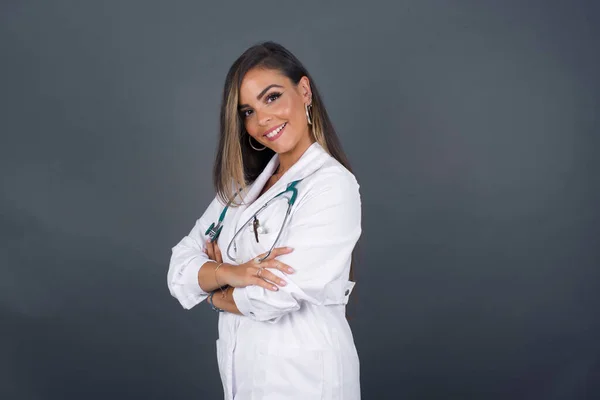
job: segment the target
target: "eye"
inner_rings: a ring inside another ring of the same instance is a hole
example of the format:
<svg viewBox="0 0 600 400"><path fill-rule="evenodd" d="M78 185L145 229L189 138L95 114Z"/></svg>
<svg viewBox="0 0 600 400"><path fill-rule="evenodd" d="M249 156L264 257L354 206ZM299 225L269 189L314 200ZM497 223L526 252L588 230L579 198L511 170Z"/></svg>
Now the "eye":
<svg viewBox="0 0 600 400"><path fill-rule="evenodd" d="M278 99L278 98L283 94L278 92L274 92L270 94L266 97L267 103L268 103L272 102Z"/></svg>
<svg viewBox="0 0 600 400"><path fill-rule="evenodd" d="M252 112L252 110L248 109L246 110L241 111L241 115L244 119L250 116Z"/></svg>

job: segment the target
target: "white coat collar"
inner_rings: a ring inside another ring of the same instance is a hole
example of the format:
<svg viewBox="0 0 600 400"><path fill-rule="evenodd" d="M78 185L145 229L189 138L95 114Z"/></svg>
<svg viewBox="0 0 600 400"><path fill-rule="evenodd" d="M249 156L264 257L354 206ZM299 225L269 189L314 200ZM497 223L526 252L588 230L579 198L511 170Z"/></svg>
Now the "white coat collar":
<svg viewBox="0 0 600 400"><path fill-rule="evenodd" d="M330 156L316 141L305 151L297 162L268 190L260 197L272 198L272 192L278 193L283 190L287 185L293 181L303 179L315 172L327 161ZM275 154L259 176L250 186L247 193L244 197L244 204L248 205L253 203L259 198L258 195L270 177L272 176L279 164L279 155ZM248 210L255 207L248 206Z"/></svg>

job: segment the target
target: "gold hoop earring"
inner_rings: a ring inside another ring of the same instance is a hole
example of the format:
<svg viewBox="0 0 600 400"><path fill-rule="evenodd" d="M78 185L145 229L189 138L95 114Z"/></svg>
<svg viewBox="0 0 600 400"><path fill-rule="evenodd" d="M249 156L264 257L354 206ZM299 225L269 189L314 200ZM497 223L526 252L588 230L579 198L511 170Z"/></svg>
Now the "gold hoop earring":
<svg viewBox="0 0 600 400"><path fill-rule="evenodd" d="M262 151L266 149L266 146L262 147L264 148L260 148L254 147L254 146L252 142L252 136L248 135L249 139L249 141L250 147L256 151Z"/></svg>
<svg viewBox="0 0 600 400"><path fill-rule="evenodd" d="M309 109L309 107L311 111L312 109L312 104L309 105L305 104L305 110L307 118L308 125L312 125L312 119L310 115Z"/></svg>

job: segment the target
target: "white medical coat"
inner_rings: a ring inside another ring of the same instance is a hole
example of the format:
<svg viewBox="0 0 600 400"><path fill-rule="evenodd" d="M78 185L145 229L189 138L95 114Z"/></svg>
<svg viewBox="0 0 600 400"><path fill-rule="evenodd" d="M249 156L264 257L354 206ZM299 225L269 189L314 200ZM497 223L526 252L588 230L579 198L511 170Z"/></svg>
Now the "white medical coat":
<svg viewBox="0 0 600 400"><path fill-rule="evenodd" d="M287 224L276 247L291 246L295 251L277 258L295 269L295 273L287 275L272 269L275 274L285 279L288 284L274 292L255 286L234 289L233 298L242 315L224 312L219 314L217 349L218 363L226 400L271 399L275 400L292 399L302 400L323 399L360 400L359 361L351 331L345 317L345 308L354 285L349 279L351 254L361 233L361 203L358 184L353 175L316 142L309 147L298 161L264 195L257 196L278 165L278 155L274 156L261 174L246 191L244 206L228 208L218 243L226 263L241 264L268 250L275 239L287 208L287 201L278 201L266 208L258 217L263 230L257 243L250 223L236 239L237 251L229 259L226 250L235 232L269 199L284 190L291 181L302 179L297 185L298 195ZM205 300L209 294L200 289L197 279L198 269L209 259L204 252L206 239L205 232L212 222L216 222L225 205L215 198L190 232L173 248L168 274L168 286L171 293L187 310Z"/></svg>

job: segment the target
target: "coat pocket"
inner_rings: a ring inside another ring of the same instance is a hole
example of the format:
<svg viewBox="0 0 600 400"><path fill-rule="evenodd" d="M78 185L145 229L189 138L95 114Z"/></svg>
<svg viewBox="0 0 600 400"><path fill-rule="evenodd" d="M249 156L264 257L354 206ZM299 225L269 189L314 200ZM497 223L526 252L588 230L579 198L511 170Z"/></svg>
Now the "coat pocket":
<svg viewBox="0 0 600 400"><path fill-rule="evenodd" d="M249 224L248 229L249 241L252 253L257 255L266 252L273 246L278 247L285 242L289 220L284 227L283 224L287 211L288 206L286 197L281 197L272 203L256 216L258 220L258 225L255 235L253 224ZM278 234L281 230L281 236Z"/></svg>
<svg viewBox="0 0 600 400"><path fill-rule="evenodd" d="M288 348L284 349L267 349L263 351L258 350L253 380L254 386L253 399L270 400L292 399L313 400L322 400L324 393L325 375L324 352L317 350L310 350L298 348Z"/></svg>

